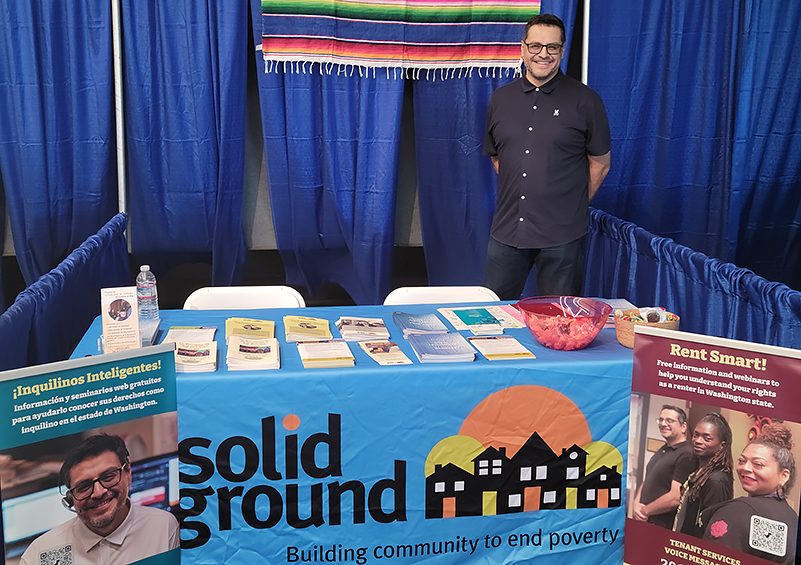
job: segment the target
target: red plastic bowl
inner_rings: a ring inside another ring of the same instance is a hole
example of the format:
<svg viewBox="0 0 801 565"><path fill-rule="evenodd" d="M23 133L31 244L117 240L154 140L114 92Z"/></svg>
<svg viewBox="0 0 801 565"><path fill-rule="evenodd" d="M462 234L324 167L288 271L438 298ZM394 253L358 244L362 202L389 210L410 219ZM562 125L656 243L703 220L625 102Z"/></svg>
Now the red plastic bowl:
<svg viewBox="0 0 801 565"><path fill-rule="evenodd" d="M584 348L595 338L606 322L613 308L604 302L584 297L558 296L540 296L520 300L515 306L523 315L526 325L540 344L551 349L560 350L575 350Z"/></svg>

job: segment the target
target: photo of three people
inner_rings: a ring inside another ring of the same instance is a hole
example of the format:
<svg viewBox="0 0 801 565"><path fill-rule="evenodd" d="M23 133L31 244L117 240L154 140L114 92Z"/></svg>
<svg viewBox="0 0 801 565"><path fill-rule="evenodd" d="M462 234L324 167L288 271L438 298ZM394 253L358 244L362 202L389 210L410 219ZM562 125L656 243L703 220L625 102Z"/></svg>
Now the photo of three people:
<svg viewBox="0 0 801 565"><path fill-rule="evenodd" d="M664 396L636 394L632 398L628 476L629 500L627 515L630 519L649 523L767 560L780 563L795 563L799 500L799 492L794 487L796 476L796 461L801 454L792 439L801 435L801 425Z"/></svg>

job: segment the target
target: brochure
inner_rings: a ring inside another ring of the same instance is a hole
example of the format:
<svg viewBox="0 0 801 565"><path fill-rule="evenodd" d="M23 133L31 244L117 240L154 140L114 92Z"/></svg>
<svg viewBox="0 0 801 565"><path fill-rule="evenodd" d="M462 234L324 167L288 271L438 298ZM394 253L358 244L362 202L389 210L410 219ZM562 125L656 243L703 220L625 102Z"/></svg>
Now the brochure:
<svg viewBox="0 0 801 565"><path fill-rule="evenodd" d="M331 339L332 335L329 328L329 320L317 318L300 316L284 316L285 341L290 342L295 342L303 340L320 340Z"/></svg>
<svg viewBox="0 0 801 565"><path fill-rule="evenodd" d="M629 492L625 536L625 562L631 565L651 564L659 560L684 564L701 563L752 565L795 562L800 488L788 482L793 473L787 469L801 462L801 415L797 400L801 391L798 376L801 372L801 351L643 326L635 326L628 470ZM665 506L663 496L675 488L680 502Z"/></svg>
<svg viewBox="0 0 801 565"><path fill-rule="evenodd" d="M175 343L175 369L177 373L214 372L217 368L217 345L216 341L202 342L180 341Z"/></svg>
<svg viewBox="0 0 801 565"><path fill-rule="evenodd" d="M447 328L437 316L433 313L418 315L410 314L397 311L393 313L393 320L395 324L403 333L403 337L407 338L411 335L434 334L444 334L448 332Z"/></svg>
<svg viewBox="0 0 801 565"><path fill-rule="evenodd" d="M249 338L237 335L232 335L228 345L226 362L229 370L245 370L276 369L280 368L279 344L277 338Z"/></svg>
<svg viewBox="0 0 801 565"><path fill-rule="evenodd" d="M172 342L188 342L201 343L213 341L217 328L213 326L171 326L168 330L163 342L167 343Z"/></svg>
<svg viewBox="0 0 801 565"><path fill-rule="evenodd" d="M390 335L382 318L376 318L340 317L335 324L343 339L347 341L355 341L389 339Z"/></svg>
<svg viewBox="0 0 801 565"><path fill-rule="evenodd" d="M368 355L380 365L391 365L412 364L412 362L400 349L395 342L387 341L362 341L358 344Z"/></svg>
<svg viewBox="0 0 801 565"><path fill-rule="evenodd" d="M456 330L471 330L470 320L487 315L496 320L496 322L492 322L489 318L486 318L489 324L499 323L502 328L499 334L505 329L517 329L526 327L521 315L512 305L505 305L501 306L466 307L448 308L445 307L437 309L448 322L452 324Z"/></svg>
<svg viewBox="0 0 801 565"><path fill-rule="evenodd" d="M330 340L306 341L298 341L297 346L304 368L323 368L353 366L355 362L353 355L347 343L341 339L328 339Z"/></svg>
<svg viewBox="0 0 801 565"><path fill-rule="evenodd" d="M484 336L468 337L467 340L488 360L503 360L527 358L533 359L537 357L522 345L522 344L512 336Z"/></svg>
<svg viewBox="0 0 801 565"><path fill-rule="evenodd" d="M237 335L254 338L271 338L275 337L275 321L234 317L226 319L225 330L226 343L229 343L230 336Z"/></svg>
<svg viewBox="0 0 801 565"><path fill-rule="evenodd" d="M460 333L445 333L443 334L409 335L409 342L419 360L423 363L464 362L475 361L475 351Z"/></svg>

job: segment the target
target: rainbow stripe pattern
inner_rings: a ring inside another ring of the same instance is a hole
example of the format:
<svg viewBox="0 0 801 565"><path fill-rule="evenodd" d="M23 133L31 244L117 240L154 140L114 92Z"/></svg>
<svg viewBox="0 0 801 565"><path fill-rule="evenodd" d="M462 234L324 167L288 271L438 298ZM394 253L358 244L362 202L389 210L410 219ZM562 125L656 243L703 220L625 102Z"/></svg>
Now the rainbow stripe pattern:
<svg viewBox="0 0 801 565"><path fill-rule="evenodd" d="M379 68L432 69L518 68L520 57L520 40L525 22L540 11L540 0L262 0L262 49L265 62L324 63Z"/></svg>

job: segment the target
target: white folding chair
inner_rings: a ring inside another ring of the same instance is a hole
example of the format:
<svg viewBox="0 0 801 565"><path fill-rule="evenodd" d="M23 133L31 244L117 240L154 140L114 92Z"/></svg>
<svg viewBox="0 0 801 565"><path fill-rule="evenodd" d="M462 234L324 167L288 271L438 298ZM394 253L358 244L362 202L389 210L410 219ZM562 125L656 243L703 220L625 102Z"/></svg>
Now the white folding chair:
<svg viewBox="0 0 801 565"><path fill-rule="evenodd" d="M273 308L288 308L305 307L305 302L302 296L291 287L279 285L273 286L246 286L224 287L209 287L201 288L191 293L183 305L183 309L188 310L252 309Z"/></svg>
<svg viewBox="0 0 801 565"><path fill-rule="evenodd" d="M394 290L388 294L384 301L384 305L452 303L477 302L496 302L500 300L496 293L488 288L480 286L431 286L429 287L402 287Z"/></svg>

